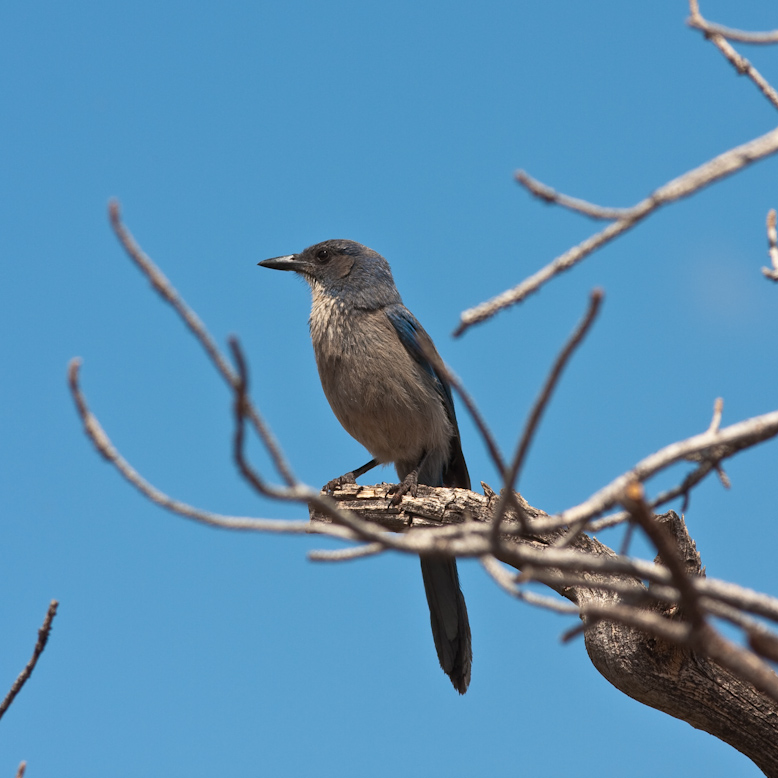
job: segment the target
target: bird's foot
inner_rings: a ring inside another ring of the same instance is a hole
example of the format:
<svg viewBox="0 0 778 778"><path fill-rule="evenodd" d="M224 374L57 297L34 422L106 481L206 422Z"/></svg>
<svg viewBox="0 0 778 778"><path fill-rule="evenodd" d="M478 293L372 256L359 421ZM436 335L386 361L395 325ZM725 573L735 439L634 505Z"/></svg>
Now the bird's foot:
<svg viewBox="0 0 778 778"><path fill-rule="evenodd" d="M401 483L392 486L388 492L394 494L390 502L390 506L398 506L404 495L409 494L413 497L416 497L418 489L418 471L414 470L405 477Z"/></svg>
<svg viewBox="0 0 778 778"><path fill-rule="evenodd" d="M356 483L355 473L352 471L329 481L322 488L322 492L331 493L347 484L352 484Z"/></svg>

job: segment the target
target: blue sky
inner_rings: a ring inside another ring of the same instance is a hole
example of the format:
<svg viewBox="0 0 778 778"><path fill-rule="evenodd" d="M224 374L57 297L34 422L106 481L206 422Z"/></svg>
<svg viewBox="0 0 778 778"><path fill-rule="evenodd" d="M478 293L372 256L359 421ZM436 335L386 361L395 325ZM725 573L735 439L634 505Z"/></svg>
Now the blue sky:
<svg viewBox="0 0 778 778"><path fill-rule="evenodd" d="M476 397L505 449L511 446L559 345L583 312L589 290L600 285L607 295L600 319L568 370L534 444L520 487L530 502L551 512L574 504L659 447L707 428L715 397L724 396L724 424L776 409L778 289L760 276L766 259L765 214L778 204L775 158L660 213L529 300L453 341L459 312L518 282L599 226L532 200L511 178L518 167L570 194L608 205L629 205L672 177L775 126L774 110L699 34L685 27L685 2L394 2L62 3L6 1L0 9L0 255L3 259L0 409L0 560L2 564L0 686L7 687L27 660L50 598L62 602L50 643L31 681L0 724L0 773L10 776L25 758L30 776L391 775L759 775L755 767L725 744L620 695L590 667L581 641L562 646L557 638L572 622L509 600L473 562L459 565L473 627L474 663L471 691L460 700L436 665L417 560L395 556L329 567L306 562L306 550L329 545L323 540L231 534L196 526L148 504L98 458L83 436L64 383L67 361L80 355L85 393L115 444L153 483L179 499L223 513L301 518L305 510L256 499L231 467L229 397L192 340L124 256L107 225L106 201L119 197L128 226L222 343L237 332L251 360L253 393L302 479L319 485L365 461L365 451L340 428L321 393L307 333L308 293L302 284L255 263L328 238L355 238L387 256L404 299ZM686 517L710 574L775 594L776 442L730 462L731 491L711 479L696 491ZM778 26L774 3L707 1L702 13L722 23L758 30ZM473 427L460 411L466 457L475 482L497 480ZM767 77L778 83L778 48L742 49ZM650 485L653 490L683 476L680 469Z"/></svg>

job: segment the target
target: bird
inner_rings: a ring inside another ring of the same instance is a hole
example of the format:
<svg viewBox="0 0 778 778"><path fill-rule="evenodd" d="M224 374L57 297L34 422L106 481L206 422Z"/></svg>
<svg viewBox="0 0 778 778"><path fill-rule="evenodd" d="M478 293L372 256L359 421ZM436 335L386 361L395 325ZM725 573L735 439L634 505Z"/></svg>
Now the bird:
<svg viewBox="0 0 778 778"><path fill-rule="evenodd" d="M352 481L379 464L393 463L399 479L392 502L397 505L405 493L415 494L417 484L470 488L470 478L463 454L450 383L432 339L402 301L386 259L377 252L355 241L338 239L317 243L298 253L259 261L261 267L295 272L309 283L312 294L309 328L321 384L333 412L346 431L367 449L373 458L363 466L329 482L324 490ZM421 555L421 568L435 647L440 664L459 694L464 694L470 682L472 658L471 631L455 559L443 556Z"/></svg>

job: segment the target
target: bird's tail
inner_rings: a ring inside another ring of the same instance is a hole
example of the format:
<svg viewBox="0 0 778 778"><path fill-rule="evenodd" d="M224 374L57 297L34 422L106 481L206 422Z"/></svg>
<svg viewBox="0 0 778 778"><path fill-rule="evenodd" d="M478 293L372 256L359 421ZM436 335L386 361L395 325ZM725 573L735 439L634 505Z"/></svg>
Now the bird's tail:
<svg viewBox="0 0 778 778"><path fill-rule="evenodd" d="M455 689L461 694L465 694L470 681L472 657L471 634L465 600L460 588L456 561L450 558L421 556L421 567L427 601L429 606L433 638L441 667L449 677Z"/></svg>
<svg viewBox="0 0 778 778"><path fill-rule="evenodd" d="M460 587L456 560L451 558L428 556L421 556L421 567L430 616L433 637L440 665L451 681L455 689L461 694L465 693L470 682L472 658L471 633L465 599ZM462 451L458 431L452 438L449 458L442 473L433 478L425 479L422 472L419 481L423 482L438 481L434 485L464 488L470 489L470 479Z"/></svg>

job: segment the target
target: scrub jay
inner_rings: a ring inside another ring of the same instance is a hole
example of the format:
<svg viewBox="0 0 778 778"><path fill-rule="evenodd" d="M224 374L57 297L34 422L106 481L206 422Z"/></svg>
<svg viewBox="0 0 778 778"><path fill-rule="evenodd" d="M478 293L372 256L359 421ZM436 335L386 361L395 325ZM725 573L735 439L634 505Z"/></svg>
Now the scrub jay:
<svg viewBox="0 0 778 778"><path fill-rule="evenodd" d="M295 271L307 281L312 291L310 331L321 382L330 406L346 431L366 448L374 458L364 466L329 483L325 489L350 481L381 463L393 462L401 482L392 501L396 504L407 491L415 493L416 484L470 488L470 481L462 450L450 386L439 366L443 365L427 332L402 303L386 259L370 248L349 240L330 240L309 247L301 253L264 260L259 265L274 269ZM420 561L435 645L441 666L460 695L465 693L470 682L472 654L470 625L454 559L423 555Z"/></svg>

